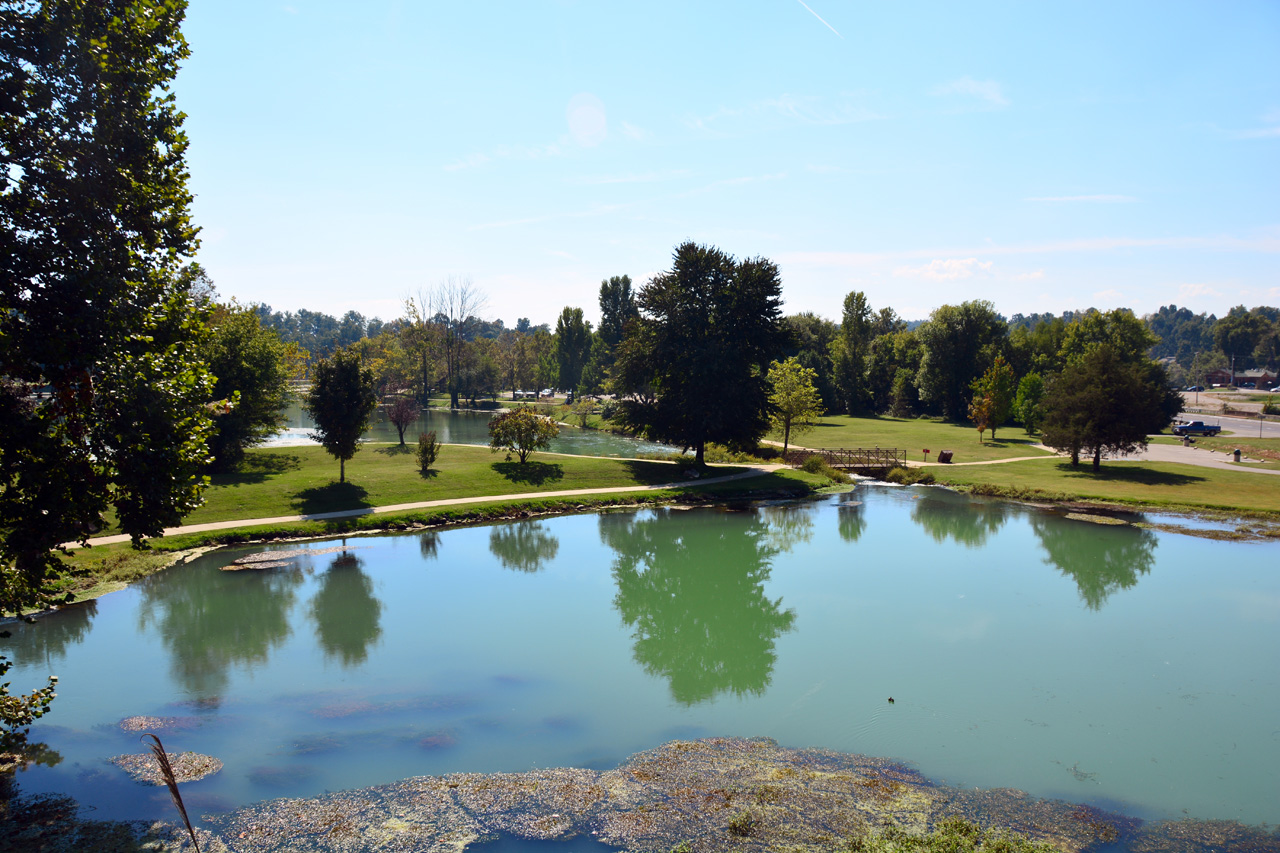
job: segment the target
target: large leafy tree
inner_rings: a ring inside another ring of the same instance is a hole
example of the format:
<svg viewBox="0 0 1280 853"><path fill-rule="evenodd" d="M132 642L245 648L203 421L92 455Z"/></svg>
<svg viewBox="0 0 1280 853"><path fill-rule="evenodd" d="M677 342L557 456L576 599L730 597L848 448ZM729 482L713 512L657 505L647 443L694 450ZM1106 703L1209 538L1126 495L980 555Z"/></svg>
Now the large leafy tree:
<svg viewBox="0 0 1280 853"><path fill-rule="evenodd" d="M1170 388L1163 367L1146 358L1128 358L1110 342L1093 344L1081 355L1069 360L1064 370L1048 383L1043 406L1042 437L1046 445L1071 454L1072 465L1077 465L1082 451L1091 453L1094 471L1099 470L1102 453L1128 453L1147 446L1147 435L1162 431L1181 408L1181 396Z"/></svg>
<svg viewBox="0 0 1280 853"><path fill-rule="evenodd" d="M965 302L958 306L944 305L934 311L929 320L915 330L923 355L917 377L921 400L938 407L947 420L958 420L966 414L970 398L970 387L973 380L981 375L1004 345L1008 327L990 302L978 300Z"/></svg>
<svg viewBox="0 0 1280 853"><path fill-rule="evenodd" d="M263 327L255 310L232 304L215 306L209 324L211 332L201 354L215 378L213 399L231 401L227 411L216 418L209 448L213 457L213 470L226 471L242 458L246 449L272 434L281 424L288 399L289 369L285 346L273 329Z"/></svg>
<svg viewBox="0 0 1280 853"><path fill-rule="evenodd" d="M187 141L170 86L188 49L179 29L187 6L183 0L0 0L0 425L0 611L14 611L48 602L47 577L59 565L54 549L60 543L84 539L101 527L108 508L136 544L178 521L200 501L212 382L198 355L204 325L191 293L196 282L181 267L197 246L185 160Z"/></svg>
<svg viewBox="0 0 1280 853"><path fill-rule="evenodd" d="M620 416L628 426L655 439L694 448L699 465L704 461L705 444L715 441L734 447L753 447L769 426L768 384L764 373L771 360L781 354L789 341L781 317L781 283L777 265L763 258L738 261L716 248L688 242L677 247L671 270L657 275L641 288L638 300L641 315L620 347L617 375L628 379Z"/></svg>
<svg viewBox="0 0 1280 853"><path fill-rule="evenodd" d="M862 412L871 400L867 382L867 358L873 335L875 317L864 292L854 291L846 295L843 305L842 320L837 337L831 346L831 356L835 381L844 410L851 416Z"/></svg>
<svg viewBox="0 0 1280 853"><path fill-rule="evenodd" d="M584 319L582 308L566 306L557 320L555 332L555 353L558 370L558 378L557 387L564 390L575 391L579 386L584 368L591 353L592 337L591 324Z"/></svg>
<svg viewBox="0 0 1280 853"><path fill-rule="evenodd" d="M326 451L340 461L340 482L345 482L345 461L353 457L359 449L359 439L368 427L370 418L377 404L375 378L371 369L362 366L358 353L353 350L339 349L330 358L322 360L313 367L312 385L305 397L304 407L315 423L313 439L323 445Z"/></svg>
<svg viewBox="0 0 1280 853"><path fill-rule="evenodd" d="M488 426L491 451L504 450L518 454L520 464L524 464L531 453L539 449L546 449L559 433L558 425L549 418L536 414L530 407L521 406L498 413L491 418Z"/></svg>
<svg viewBox="0 0 1280 853"><path fill-rule="evenodd" d="M998 355L991 366L978 378L972 384L973 397L970 406L970 416L980 430L980 440L983 429L990 429L994 441L997 427L1007 421L1011 413L1014 398L1017 387L1015 374L1003 357Z"/></svg>
<svg viewBox="0 0 1280 853"><path fill-rule="evenodd" d="M624 336L627 325L637 319L639 315L630 277L624 275L611 277L601 283L599 294L599 305L602 316L598 333L610 350L617 346Z"/></svg>

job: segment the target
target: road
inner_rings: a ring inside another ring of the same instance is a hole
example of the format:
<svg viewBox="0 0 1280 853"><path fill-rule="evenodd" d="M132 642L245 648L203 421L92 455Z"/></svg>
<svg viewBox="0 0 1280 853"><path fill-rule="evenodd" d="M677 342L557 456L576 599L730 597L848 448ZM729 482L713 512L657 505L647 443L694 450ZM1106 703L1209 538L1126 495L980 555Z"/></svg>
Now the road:
<svg viewBox="0 0 1280 853"><path fill-rule="evenodd" d="M1257 418L1251 419L1235 417L1221 417L1214 415L1181 412L1178 416L1178 420L1185 421L1192 421L1199 420L1209 424L1218 424L1222 426L1224 435L1229 433L1242 437L1259 437L1260 422ZM1274 421L1261 421L1261 437L1268 438L1280 438L1280 422Z"/></svg>

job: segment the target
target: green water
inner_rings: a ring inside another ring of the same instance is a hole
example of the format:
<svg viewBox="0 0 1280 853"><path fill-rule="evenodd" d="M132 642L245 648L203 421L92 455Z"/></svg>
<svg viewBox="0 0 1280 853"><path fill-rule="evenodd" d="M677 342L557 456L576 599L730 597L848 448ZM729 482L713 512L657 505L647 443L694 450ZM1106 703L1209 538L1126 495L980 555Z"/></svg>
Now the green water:
<svg viewBox="0 0 1280 853"><path fill-rule="evenodd" d="M558 437L551 442L549 452L568 454L628 458L637 458L641 453L674 453L678 448L600 431L561 426ZM488 425L491 414L430 409L422 411L419 419L405 431L405 441L412 444L420 432L435 430L439 441L448 444L463 444L487 446L489 442ZM286 408L284 427L263 446L280 446L312 443L308 437L315 424L296 401ZM399 442L398 430L386 419L384 410L378 408L368 431L364 435L365 440L377 442Z"/></svg>
<svg viewBox="0 0 1280 853"><path fill-rule="evenodd" d="M1034 795L1094 803L1148 818L1186 816L1276 823L1280 770L1280 545L1221 542L1068 520L1053 512L967 499L941 490L862 485L853 493L812 502L740 509L634 511L581 515L428 534L351 539L352 552L311 556L294 569L228 573L217 569L245 551L215 553L88 605L13 630L0 651L17 660L12 687L28 690L52 672L62 678L53 712L32 730L64 760L20 775L22 790L70 792L101 817L170 817L167 793L131 783L105 759L142 747L115 723L131 715L187 716L189 727L162 734L171 751L192 750L221 757L226 769L183 792L193 813L217 812L262 799L373 785L414 775L559 766L608 767L669 739L721 735L769 736L788 746L814 746L896 758L947 784L1021 788Z"/></svg>

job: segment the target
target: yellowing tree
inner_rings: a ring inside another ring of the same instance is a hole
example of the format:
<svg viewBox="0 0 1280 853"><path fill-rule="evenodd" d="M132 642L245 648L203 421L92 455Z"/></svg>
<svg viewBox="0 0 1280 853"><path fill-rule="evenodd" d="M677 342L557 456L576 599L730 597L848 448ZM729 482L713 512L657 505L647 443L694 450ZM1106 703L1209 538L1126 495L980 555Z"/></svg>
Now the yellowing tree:
<svg viewBox="0 0 1280 853"><path fill-rule="evenodd" d="M973 396L969 409L969 416L979 431L981 443L983 431L990 428L994 442L996 428L1010 417L1017 384L1015 373L1002 356L997 356L990 368L980 377L974 380L971 385Z"/></svg>
<svg viewBox="0 0 1280 853"><path fill-rule="evenodd" d="M802 366L796 358L792 357L783 362L772 361L767 376L770 388L769 403L773 410L772 421L774 428L782 431L784 438L784 455L789 445L789 438L793 431L799 434L812 428L816 419L822 415L824 407L815 386L817 375L815 370Z"/></svg>

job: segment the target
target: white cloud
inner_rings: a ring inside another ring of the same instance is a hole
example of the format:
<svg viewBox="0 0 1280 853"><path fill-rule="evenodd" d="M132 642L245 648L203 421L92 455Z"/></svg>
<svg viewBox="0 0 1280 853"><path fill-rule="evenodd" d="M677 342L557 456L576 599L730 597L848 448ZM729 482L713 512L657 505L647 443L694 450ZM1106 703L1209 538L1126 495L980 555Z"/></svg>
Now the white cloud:
<svg viewBox="0 0 1280 853"><path fill-rule="evenodd" d="M1039 280L1044 278L1045 270L1043 268L1033 271L1017 274L1012 277L1014 281L1026 281Z"/></svg>
<svg viewBox="0 0 1280 853"><path fill-rule="evenodd" d="M571 98L566 108L566 117L571 138L581 147L594 147L605 140L608 133L606 112L603 102L592 93L578 93Z"/></svg>
<svg viewBox="0 0 1280 853"><path fill-rule="evenodd" d="M1124 298L1124 294L1118 290L1112 289L1095 292L1092 296L1095 301L1105 303L1120 303Z"/></svg>
<svg viewBox="0 0 1280 853"><path fill-rule="evenodd" d="M578 260L576 256L568 252L559 250L547 250L547 254L556 257L568 260L572 260L574 261Z"/></svg>
<svg viewBox="0 0 1280 853"><path fill-rule="evenodd" d="M1243 131L1234 134L1236 138L1243 139L1276 138L1280 138L1280 110L1273 110L1260 117L1265 127Z"/></svg>
<svg viewBox="0 0 1280 853"><path fill-rule="evenodd" d="M468 155L461 159L448 164L443 167L445 171L457 171L482 165L490 161L490 157L482 153L477 152Z"/></svg>
<svg viewBox="0 0 1280 853"><path fill-rule="evenodd" d="M1088 202L1111 203L1129 203L1139 201L1134 197L1125 195L1107 194L1097 194L1095 195L1059 196L1049 197L1029 197L1024 200L1034 202Z"/></svg>
<svg viewBox="0 0 1280 853"><path fill-rule="evenodd" d="M1199 297L1220 297L1224 294L1211 285L1203 283L1184 283L1179 286L1179 297L1184 300Z"/></svg>
<svg viewBox="0 0 1280 853"><path fill-rule="evenodd" d="M992 80L980 81L967 76L951 81L933 90L932 94L938 96L959 95L977 98L993 107L1004 107L1009 106L1010 102L1003 92L1000 84Z"/></svg>
<svg viewBox="0 0 1280 853"><path fill-rule="evenodd" d="M590 176L584 176L573 179L573 183L587 185L599 185L660 182L688 176L693 173L685 169L677 169L657 172L634 174Z"/></svg>
<svg viewBox="0 0 1280 853"><path fill-rule="evenodd" d="M832 98L822 96L782 94L776 97L756 101L741 107L721 107L708 115L686 119L687 125L697 131L721 135L729 135L753 133L784 123L799 123L822 126L833 126L880 119L882 117L862 105L864 94L859 92L847 92Z"/></svg>
<svg viewBox="0 0 1280 853"><path fill-rule="evenodd" d="M802 0L797 1L816 18L829 29L838 36L843 39L843 36L830 24Z"/></svg>
<svg viewBox="0 0 1280 853"><path fill-rule="evenodd" d="M896 277L920 278L937 281L946 281L971 278L977 275L988 275L993 267L993 261L979 261L976 257L962 259L936 259L920 267L900 267L892 273Z"/></svg>
<svg viewBox="0 0 1280 853"><path fill-rule="evenodd" d="M636 141L646 141L652 138L652 133L649 131L624 121L621 124L621 129L624 136Z"/></svg>

